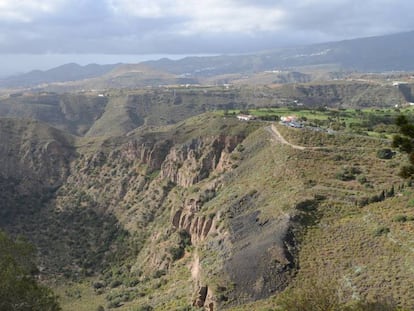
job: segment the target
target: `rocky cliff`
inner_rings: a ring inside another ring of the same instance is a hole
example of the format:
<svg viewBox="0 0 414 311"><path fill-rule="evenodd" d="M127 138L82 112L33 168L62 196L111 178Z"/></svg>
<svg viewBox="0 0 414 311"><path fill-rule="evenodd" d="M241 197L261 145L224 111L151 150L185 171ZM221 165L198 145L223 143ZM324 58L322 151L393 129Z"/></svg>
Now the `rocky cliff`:
<svg viewBox="0 0 414 311"><path fill-rule="evenodd" d="M144 286L150 286L158 273L173 273L180 262L184 260L189 247L193 248L190 263L194 271L191 282L190 299L195 306L216 310L224 303L262 298L285 287L290 273L295 267L293 256L284 242L293 241L288 232L291 226L289 217L260 220L259 192L251 191L220 205L217 201L226 197L226 189L236 178L235 171L240 164L244 151L243 142L256 127L233 120L200 118L190 125L179 125L180 130L193 135L176 136L174 128L169 132L140 131L130 136L95 140L77 139L37 123L21 124L19 128L10 120L3 123L1 132L11 143L3 144L0 152L4 159L1 184L9 196L10 206L18 199L11 196L10 179L19 181L13 189L31 199L36 191L49 193L33 206L30 219L26 213L8 224L10 232L30 234L40 250L42 272L50 277L60 275L77 278L83 275L102 275L109 283L114 282L116 275L108 274L105 269L117 257L117 264L123 265L123 260L130 261L130 268L122 272L125 278L134 279ZM194 130L206 125L206 121L214 123L214 130L201 136ZM46 246L59 235L59 231L63 232L62 238L52 246ZM40 234L35 230L49 222L47 229ZM215 260L214 266L206 267L204 261ZM211 278L212 274L223 274L224 279ZM257 236L262 236L262 242L256 242ZM80 229L83 237L76 237ZM2 214L9 215L3 207ZM54 256L48 256L53 250Z"/></svg>
<svg viewBox="0 0 414 311"><path fill-rule="evenodd" d="M378 262L383 263L390 249L397 247L380 231L373 233L380 226L389 226L401 245L398 252L392 252L393 260L401 264L408 257L404 230L411 227L407 216L404 223L382 215L376 207L395 213L387 207L390 201L405 200L404 206L409 206L409 189L394 198L383 197L383 208L378 201L359 208L354 204L363 198L374 197L397 179L394 171L402 157L385 160L376 158L376 149L387 146L386 141L358 136L354 137L317 133L327 141L327 147L296 149L273 139L260 122L244 122L210 113L167 127L144 127L120 136L92 138L76 138L38 122L25 122L0 118L1 157L0 170L1 227L14 234L23 234L37 245L39 252L39 266L45 279L91 283L89 294L113 308L128 309L149 304L160 310L173 310L194 307L207 310L221 310L245 303L272 297L285 290L295 278L314 278L315 267L322 261L329 270L352 283L352 290L363 295L382 292L374 286L368 288L359 275L364 273ZM343 181L335 177L338 168L351 164L359 169L357 174L364 174L366 186L357 180ZM366 253L350 253L352 249L367 249L364 240L375 246L377 256L360 258ZM305 137L303 130L283 128L282 132L293 141ZM411 274L396 271L402 285L408 286ZM410 295L398 290L405 305L411 301ZM82 299L65 292L67 300ZM345 261L336 256L336 251L347 256ZM398 207L398 212L410 213L407 208ZM343 233L351 240L342 241ZM325 245L324 240L336 241ZM372 285L379 280L369 279Z"/></svg>

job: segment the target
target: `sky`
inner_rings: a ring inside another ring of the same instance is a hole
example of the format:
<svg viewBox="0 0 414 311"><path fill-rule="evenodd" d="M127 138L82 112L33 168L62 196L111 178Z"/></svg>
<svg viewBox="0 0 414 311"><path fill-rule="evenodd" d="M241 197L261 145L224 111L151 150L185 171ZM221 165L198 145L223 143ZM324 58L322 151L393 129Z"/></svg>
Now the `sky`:
<svg viewBox="0 0 414 311"><path fill-rule="evenodd" d="M0 0L0 76L14 72L19 72L35 68L42 69L55 66L61 63L76 62L83 64L92 62L101 63L133 62L165 56L182 55L246 53L298 45L394 33L414 30L414 20L411 15L414 10L414 1L406 0L196 0Z"/></svg>

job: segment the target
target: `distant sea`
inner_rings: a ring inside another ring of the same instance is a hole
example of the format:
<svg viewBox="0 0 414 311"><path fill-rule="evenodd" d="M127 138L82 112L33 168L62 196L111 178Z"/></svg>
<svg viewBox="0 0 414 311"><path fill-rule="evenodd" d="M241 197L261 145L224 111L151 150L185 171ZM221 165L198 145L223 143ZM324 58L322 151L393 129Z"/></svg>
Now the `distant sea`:
<svg viewBox="0 0 414 311"><path fill-rule="evenodd" d="M76 63L80 65L85 65L93 63L98 64L134 63L150 60L157 60L163 58L168 58L174 60L181 59L188 56L208 56L205 54L195 55L173 54L154 54L120 55L98 54L0 54L0 78L9 76L28 72L34 70L47 70L68 63Z"/></svg>

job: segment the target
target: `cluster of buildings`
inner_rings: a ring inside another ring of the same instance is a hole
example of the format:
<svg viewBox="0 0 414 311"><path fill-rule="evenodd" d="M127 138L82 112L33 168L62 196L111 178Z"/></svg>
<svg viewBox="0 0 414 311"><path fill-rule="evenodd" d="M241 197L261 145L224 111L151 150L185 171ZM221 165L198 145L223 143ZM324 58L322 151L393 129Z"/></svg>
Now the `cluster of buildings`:
<svg viewBox="0 0 414 311"><path fill-rule="evenodd" d="M284 125L289 126L295 128L303 128L304 126L297 118L296 116L282 116L280 119L280 123ZM249 121L254 120L257 118L255 116L248 114L240 114L236 116L239 121Z"/></svg>
<svg viewBox="0 0 414 311"><path fill-rule="evenodd" d="M256 118L255 116L248 114L239 114L238 116L237 114L237 119L241 121L248 121L255 120Z"/></svg>
<svg viewBox="0 0 414 311"><path fill-rule="evenodd" d="M300 122L298 120L296 116L283 116L279 119L281 119L280 123L284 125L296 128L303 128L303 124Z"/></svg>

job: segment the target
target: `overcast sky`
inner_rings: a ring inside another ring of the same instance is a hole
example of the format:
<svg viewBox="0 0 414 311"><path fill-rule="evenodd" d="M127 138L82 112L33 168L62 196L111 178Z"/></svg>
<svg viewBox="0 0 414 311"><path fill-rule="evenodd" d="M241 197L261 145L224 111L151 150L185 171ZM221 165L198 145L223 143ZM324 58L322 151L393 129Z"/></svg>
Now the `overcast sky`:
<svg viewBox="0 0 414 311"><path fill-rule="evenodd" d="M48 54L44 59L45 64L54 65L53 59L57 60L59 55L68 60L88 62L88 54L99 63L107 62L116 55L127 54L141 54L139 59L143 59L142 54L178 54L187 55L249 52L272 49L279 47L392 33L414 29L414 1L408 0L197 0L5 0L0 0L0 54L6 56L0 62L0 66L11 66L12 59L24 59L15 67L25 67L28 58L17 54ZM97 54L111 54L114 56L98 58ZM38 60L38 66L42 68L43 61Z"/></svg>

